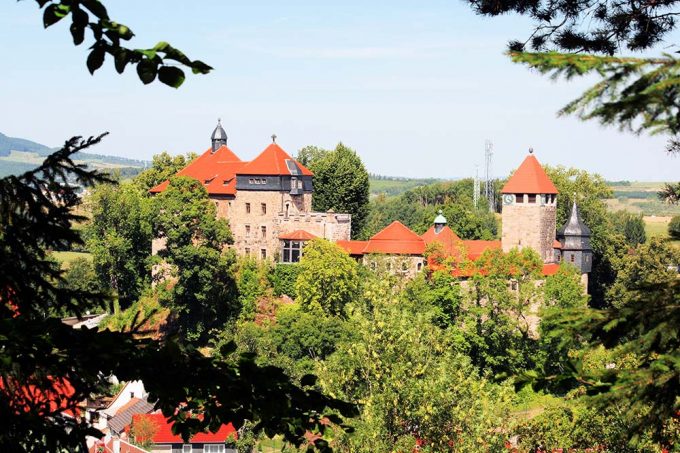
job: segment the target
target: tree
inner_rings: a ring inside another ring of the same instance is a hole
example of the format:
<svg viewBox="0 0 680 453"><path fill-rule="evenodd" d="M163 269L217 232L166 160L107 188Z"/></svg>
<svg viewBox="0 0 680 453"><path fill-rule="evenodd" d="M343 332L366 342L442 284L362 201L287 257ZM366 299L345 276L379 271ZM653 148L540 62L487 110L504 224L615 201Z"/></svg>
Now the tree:
<svg viewBox="0 0 680 453"><path fill-rule="evenodd" d="M680 216L674 216L669 223L668 228L668 233L671 238L678 240L680 240Z"/></svg>
<svg viewBox="0 0 680 453"><path fill-rule="evenodd" d="M323 435L325 427L319 420L326 413L353 415L354 408L308 387L295 385L276 367L257 367L252 358L245 356L230 364L219 363L169 336L162 341L136 338L130 333L74 329L47 314L66 310L79 314L104 302L103 294L63 285L61 271L47 255L47 250L58 244L78 244L83 243L71 224L84 219L72 212L79 202L74 183L86 187L105 182L107 178L72 162L71 155L101 141L99 137L86 140L73 138L37 168L22 175L0 179L0 382L0 451L86 451L86 435L101 436L98 431L88 426L84 419L60 416L62 410L75 410L82 401L92 395L105 393L109 386L108 376L115 375L122 380L141 379L156 402L156 406L174 425L185 440L197 432L214 428L227 421L238 427L247 419L253 421L255 432L280 433L289 441L299 445L306 429ZM169 367L173 373L158 373L159 366ZM322 447L326 442L320 438L315 444ZM201 413L203 418L191 418L195 413Z"/></svg>
<svg viewBox="0 0 680 453"><path fill-rule="evenodd" d="M145 49L134 49L123 46L122 42L129 40L135 36L130 28L111 19L103 3L98 0L81 0L77 1L65 0L36 0L40 8L44 8L43 17L43 24L46 29L70 15L72 21L69 28L75 46L81 45L85 40L86 31L90 31L95 42L90 46L91 50L87 58L87 67L91 75L102 66L107 54L113 59L115 68L118 73L123 73L128 64L134 66L141 81L146 85L157 79L163 83L174 88L181 86L185 79L184 71L175 65L179 65L191 69L194 74L208 74L213 68L198 60L191 60L183 53L166 42L159 42L154 47Z"/></svg>
<svg viewBox="0 0 680 453"><path fill-rule="evenodd" d="M150 262L152 235L152 207L150 199L132 184L113 185L103 184L93 188L89 201L91 208L91 220L85 228L85 234L87 250L92 254L94 267L102 285L114 291L121 308L125 309L133 302L138 299L144 287L150 283Z"/></svg>
<svg viewBox="0 0 680 453"><path fill-rule="evenodd" d="M193 160L198 156L194 153L188 153L185 155L172 156L166 152L162 152L153 156L151 168L145 170L135 177L134 184L139 187L142 191L147 192L152 188L176 175L178 171L184 168Z"/></svg>
<svg viewBox="0 0 680 453"><path fill-rule="evenodd" d="M343 212L352 214L352 236L356 236L363 227L368 215L369 193L369 177L362 161L355 151L339 142L334 150L328 151L313 147L303 148L298 154L314 174L313 182L314 186L313 209L322 212L332 209L336 212Z"/></svg>
<svg viewBox="0 0 680 453"><path fill-rule="evenodd" d="M335 244L323 239L315 239L308 242L299 263L300 272L297 278L295 287L301 306L308 310L322 309L326 314L337 315L342 315L347 304L358 299L361 293L361 287L357 263L343 250Z"/></svg>
<svg viewBox="0 0 680 453"><path fill-rule="evenodd" d="M610 214L613 225L616 231L624 236L627 244L632 247L642 244L646 242L646 237L645 226L642 214L634 214L624 211L618 211Z"/></svg>
<svg viewBox="0 0 680 453"><path fill-rule="evenodd" d="M154 198L155 209L154 236L164 242L164 246L157 254L163 261L159 264L161 278L166 279L165 286L170 294L163 300L178 316L178 323L182 333L192 341L204 340L208 330L213 327L221 327L227 319L236 315L240 309L235 304L236 296L235 283L230 271L235 259L234 253L225 247L233 242L227 221L217 217L215 205L209 200L206 190L200 182L192 178L180 176L171 178L168 188ZM164 270L164 266L170 266L169 273Z"/></svg>

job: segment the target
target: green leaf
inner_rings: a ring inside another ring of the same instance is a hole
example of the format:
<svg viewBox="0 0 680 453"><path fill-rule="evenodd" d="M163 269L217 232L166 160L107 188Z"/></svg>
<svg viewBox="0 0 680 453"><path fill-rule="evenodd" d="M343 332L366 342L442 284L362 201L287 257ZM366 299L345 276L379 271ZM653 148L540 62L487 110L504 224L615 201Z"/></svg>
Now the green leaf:
<svg viewBox="0 0 680 453"><path fill-rule="evenodd" d="M120 48L116 53L114 59L114 63L116 71L120 74L123 73L126 66L130 60L130 55L128 51L124 48Z"/></svg>
<svg viewBox="0 0 680 453"><path fill-rule="evenodd" d="M137 65L137 72L140 79L144 84L148 84L154 81L158 72L157 65L154 61L147 59L142 59Z"/></svg>
<svg viewBox="0 0 680 453"><path fill-rule="evenodd" d="M43 16L43 24L46 29L60 20L66 16L70 11L70 7L65 5L57 4L50 4L45 10Z"/></svg>
<svg viewBox="0 0 680 453"><path fill-rule="evenodd" d="M104 47L100 46L96 46L90 53L87 59L87 66L90 73L94 74L95 71L101 67L104 61L105 57L105 52Z"/></svg>
<svg viewBox="0 0 680 453"><path fill-rule="evenodd" d="M160 81L165 84L174 88L181 86L185 79L185 75L183 71L177 67L171 66L162 66L158 72L158 76Z"/></svg>

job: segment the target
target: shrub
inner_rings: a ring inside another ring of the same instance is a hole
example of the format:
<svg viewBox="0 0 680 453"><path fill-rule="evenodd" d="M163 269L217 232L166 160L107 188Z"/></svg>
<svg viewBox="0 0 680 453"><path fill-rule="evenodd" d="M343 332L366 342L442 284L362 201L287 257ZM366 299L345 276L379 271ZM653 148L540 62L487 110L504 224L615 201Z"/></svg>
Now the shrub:
<svg viewBox="0 0 680 453"><path fill-rule="evenodd" d="M295 287L296 280L300 272L300 266L297 264L277 264L274 271L273 280L274 294L277 296L285 295L294 299L298 296Z"/></svg>
<svg viewBox="0 0 680 453"><path fill-rule="evenodd" d="M671 238L678 240L680 240L680 215L675 215L671 220L668 226L668 233Z"/></svg>

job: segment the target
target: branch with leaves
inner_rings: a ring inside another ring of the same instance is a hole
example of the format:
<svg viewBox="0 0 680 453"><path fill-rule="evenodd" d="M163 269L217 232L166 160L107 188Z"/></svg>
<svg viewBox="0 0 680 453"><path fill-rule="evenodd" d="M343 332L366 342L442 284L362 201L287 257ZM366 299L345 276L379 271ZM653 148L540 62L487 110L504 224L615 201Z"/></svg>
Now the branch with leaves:
<svg viewBox="0 0 680 453"><path fill-rule="evenodd" d="M94 40L87 58L87 67L91 75L102 66L107 55L113 58L115 70L122 75L127 65L135 66L139 79L146 85L157 79L161 82L176 89L185 81L185 74L179 65L189 69L195 74L208 74L213 68L199 60L191 60L182 52L166 42L160 42L151 48L143 49L134 49L126 47L121 43L131 40L134 34L128 26L112 20L109 16L106 8L99 0L36 0L43 13L43 26L47 28L70 16L71 20L70 31L76 47L85 41L86 31L90 32Z"/></svg>

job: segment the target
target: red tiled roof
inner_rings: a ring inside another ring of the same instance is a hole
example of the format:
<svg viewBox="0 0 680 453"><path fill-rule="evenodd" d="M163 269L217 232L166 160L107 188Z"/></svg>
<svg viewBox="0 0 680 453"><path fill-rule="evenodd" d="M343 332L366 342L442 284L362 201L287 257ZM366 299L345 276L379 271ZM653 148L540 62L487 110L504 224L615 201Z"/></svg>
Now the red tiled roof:
<svg viewBox="0 0 680 453"><path fill-rule="evenodd" d="M428 245L434 242L438 242L444 246L444 248L448 255L456 255L462 242L460 238L450 227L446 226L438 233L435 233L435 227L432 226L421 236L427 246Z"/></svg>
<svg viewBox="0 0 680 453"><path fill-rule="evenodd" d="M151 414L137 414L133 416L133 424L141 418L145 418L156 425L156 431L151 440L155 444L178 443L183 443L181 436L172 433L172 425L162 413L155 413ZM235 440L237 439L237 433L232 423L223 424L217 432L197 433L190 439L190 443L225 443L230 436Z"/></svg>
<svg viewBox="0 0 680 453"><path fill-rule="evenodd" d="M211 147L176 174L179 176L189 176L203 183L209 194L224 195L234 195L236 192L236 180L235 176L237 171L248 163L239 159L225 144L213 153ZM164 191L170 182L166 180L149 190L152 193L158 193Z"/></svg>
<svg viewBox="0 0 680 453"><path fill-rule="evenodd" d="M75 399L75 390L69 381L63 378L48 378L51 383L51 388L43 389L31 384L25 384L12 381L11 385L7 385L3 379L0 379L0 392L4 393L8 401L10 408L18 412L23 412L36 411L41 415L50 415L57 412L74 417L79 415L79 401Z"/></svg>
<svg viewBox="0 0 680 453"><path fill-rule="evenodd" d="M542 270L542 274L545 276L550 276L556 274L559 269L560 265L555 263L552 263L548 264L544 264Z"/></svg>
<svg viewBox="0 0 680 453"><path fill-rule="evenodd" d="M557 194L558 191L534 155L530 153L501 190L502 193L516 193L539 194Z"/></svg>
<svg viewBox="0 0 680 453"><path fill-rule="evenodd" d="M395 221L369 239L363 253L403 254L406 255L422 255L425 250L425 242L420 236L398 221Z"/></svg>
<svg viewBox="0 0 680 453"><path fill-rule="evenodd" d="M494 240L490 241L486 240L463 240L463 244L469 259L473 261L477 259L482 255L485 250L490 249L501 249L502 245L500 240Z"/></svg>
<svg viewBox="0 0 680 453"><path fill-rule="evenodd" d="M556 239L553 242L553 248L556 249L562 249L562 245L561 242Z"/></svg>
<svg viewBox="0 0 680 453"><path fill-rule="evenodd" d="M318 237L304 230L295 230L295 231L279 235L279 240L283 240L309 241Z"/></svg>
<svg viewBox="0 0 680 453"><path fill-rule="evenodd" d="M362 255L369 241L344 240L340 240L335 243L345 250L351 255Z"/></svg>
<svg viewBox="0 0 680 453"><path fill-rule="evenodd" d="M313 176L311 171L295 160L276 143L272 143L254 159L241 168L237 174L250 175L292 175L286 163L287 160L295 162L303 175Z"/></svg>

